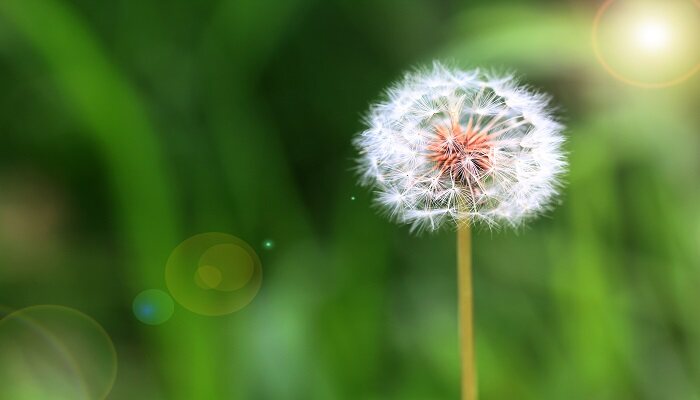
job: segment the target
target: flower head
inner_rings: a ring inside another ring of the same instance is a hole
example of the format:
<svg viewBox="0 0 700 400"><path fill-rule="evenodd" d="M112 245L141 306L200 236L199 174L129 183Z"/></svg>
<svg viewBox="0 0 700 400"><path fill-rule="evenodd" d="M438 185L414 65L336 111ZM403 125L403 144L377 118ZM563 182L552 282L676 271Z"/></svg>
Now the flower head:
<svg viewBox="0 0 700 400"><path fill-rule="evenodd" d="M407 74L403 80L388 90L385 101L372 106L366 119L368 127L354 141L360 153L358 169L363 184L374 187L377 193L376 201L397 221L409 224L416 230L436 230L446 223L482 222L492 226L507 224L516 226L545 209L557 193L560 178L566 167L562 144L562 126L552 117L547 96L518 85L512 76L496 77L476 71L451 70L436 62L431 70Z"/></svg>

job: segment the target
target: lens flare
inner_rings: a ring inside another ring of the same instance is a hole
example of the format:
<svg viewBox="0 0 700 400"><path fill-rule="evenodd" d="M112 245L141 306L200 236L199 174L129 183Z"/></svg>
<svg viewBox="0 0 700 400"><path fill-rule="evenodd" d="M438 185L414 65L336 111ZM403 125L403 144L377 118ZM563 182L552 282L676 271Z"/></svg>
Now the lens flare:
<svg viewBox="0 0 700 400"><path fill-rule="evenodd" d="M684 82L700 71L700 1L686 0L650 1L608 0L601 6L594 20L592 32L592 45L597 60L610 75L619 80L630 85L646 88L663 88Z"/></svg>
<svg viewBox="0 0 700 400"><path fill-rule="evenodd" d="M664 48L669 43L670 35L669 27L662 22L656 21L646 21L638 25L635 34L638 46L647 51L658 51Z"/></svg>
<svg viewBox="0 0 700 400"><path fill-rule="evenodd" d="M18 400L41 399L72 400L82 400L103 399L109 394L116 378L117 360L114 346L109 336L99 324L91 318L76 310L61 306L44 305L28 307L10 314L0 320L0 398Z"/></svg>
<svg viewBox="0 0 700 400"><path fill-rule="evenodd" d="M169 320L174 312L174 304L172 299L168 294L161 290L154 289L150 289L142 292L136 296L133 302L133 311L138 320L149 325L159 325Z"/></svg>
<svg viewBox="0 0 700 400"><path fill-rule="evenodd" d="M262 267L259 257L247 243L237 237L222 233L204 233L189 238L176 247L166 264L166 284L174 299L185 308L196 313L209 316L225 315L241 309L251 302L259 291L262 280Z"/></svg>
<svg viewBox="0 0 700 400"><path fill-rule="evenodd" d="M262 242L262 247L266 250L270 250L274 249L275 245L275 243L274 241L270 239L267 239ZM351 199L354 200L354 197Z"/></svg>

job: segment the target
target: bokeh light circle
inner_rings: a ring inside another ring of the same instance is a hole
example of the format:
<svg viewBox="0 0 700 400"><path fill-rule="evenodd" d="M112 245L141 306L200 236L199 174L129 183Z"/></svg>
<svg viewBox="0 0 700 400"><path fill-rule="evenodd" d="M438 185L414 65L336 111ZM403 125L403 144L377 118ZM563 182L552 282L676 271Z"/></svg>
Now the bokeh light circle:
<svg viewBox="0 0 700 400"><path fill-rule="evenodd" d="M116 377L117 367L116 351L110 337L96 321L81 312L67 307L50 305L42 305L25 308L9 314L0 320L0 399L24 400L28 399L81 400L105 399L111 390Z"/></svg>
<svg viewBox="0 0 700 400"><path fill-rule="evenodd" d="M133 312L137 319L146 324L153 325L158 325L163 323L171 318L174 312L174 304L172 299L169 294L161 290L154 289L150 289L142 292L136 296L133 302Z"/></svg>
<svg viewBox="0 0 700 400"><path fill-rule="evenodd" d="M698 21L700 21L700 0L672 0L657 2L614 0L607 0L600 7L594 19L592 33L592 44L596 59L608 73L616 79L630 85L646 88L663 88L679 84L689 79L700 71L700 33ZM669 70L677 64L687 64L688 66L670 76L652 80L632 76L630 67L624 72L620 65L610 60L613 53L620 59L625 59L625 63L633 65L637 72L654 73L653 66ZM634 37L622 38L617 35L602 35L603 18L608 16L610 9L614 5L634 6L619 16L613 26L619 34L623 27ZM648 6L647 16L641 18L633 12L626 12L630 10L638 11L643 9ZM617 42L616 51L604 51L603 46ZM664 54L663 50L670 48L675 44L675 54ZM671 35L671 30L682 31L686 34ZM681 6L686 6L681 12ZM689 60L678 61L682 58Z"/></svg>
<svg viewBox="0 0 700 400"><path fill-rule="evenodd" d="M177 246L171 254L166 265L166 284L174 299L185 308L196 313L209 316L225 315L240 310L251 302L259 291L262 281L262 265L256 252L244 241L232 235L221 233L203 233L189 238Z"/></svg>
<svg viewBox="0 0 700 400"><path fill-rule="evenodd" d="M262 242L262 247L266 250L270 250L274 249L275 245L275 242L271 239L267 239Z"/></svg>

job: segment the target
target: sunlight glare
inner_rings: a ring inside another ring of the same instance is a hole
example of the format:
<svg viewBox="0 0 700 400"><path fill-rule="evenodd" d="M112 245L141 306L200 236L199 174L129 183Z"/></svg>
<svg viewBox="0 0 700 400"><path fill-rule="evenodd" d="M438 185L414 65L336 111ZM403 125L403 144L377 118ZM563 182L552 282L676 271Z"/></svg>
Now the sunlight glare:
<svg viewBox="0 0 700 400"><path fill-rule="evenodd" d="M667 46L671 35L667 26L659 21L646 21L643 23L638 25L635 33L638 46L647 51L659 51Z"/></svg>

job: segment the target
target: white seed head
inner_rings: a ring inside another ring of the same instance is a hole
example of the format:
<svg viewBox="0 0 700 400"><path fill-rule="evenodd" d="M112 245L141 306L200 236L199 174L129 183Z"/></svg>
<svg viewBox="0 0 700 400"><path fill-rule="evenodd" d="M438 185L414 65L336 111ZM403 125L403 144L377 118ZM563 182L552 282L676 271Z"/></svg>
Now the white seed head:
<svg viewBox="0 0 700 400"><path fill-rule="evenodd" d="M447 224L479 222L492 226L505 224L515 226L545 210L557 193L561 177L567 166L562 146L564 139L561 133L564 127L553 118L549 105L549 97L519 85L512 76L493 76L476 70L460 71L435 63L431 69L407 74L402 80L387 91L385 100L372 106L366 119L367 127L354 141L359 153L358 168L362 184L376 188L376 201L394 220L411 225L413 230L436 230Z"/></svg>

